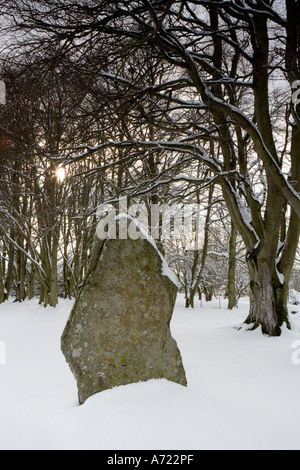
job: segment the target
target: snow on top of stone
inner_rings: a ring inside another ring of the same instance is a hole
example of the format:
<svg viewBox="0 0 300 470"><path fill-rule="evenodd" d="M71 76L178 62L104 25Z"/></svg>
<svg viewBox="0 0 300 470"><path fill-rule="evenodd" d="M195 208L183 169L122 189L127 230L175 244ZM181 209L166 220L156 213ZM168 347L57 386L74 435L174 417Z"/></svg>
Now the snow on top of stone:
<svg viewBox="0 0 300 470"><path fill-rule="evenodd" d="M122 213L117 216L116 216L115 220L120 220L121 218L125 218L129 220L134 223L142 235L144 239L145 239L154 247L158 254L161 260L162 264L162 275L168 277L172 283L176 285L176 287L178 287L178 283L176 278L173 272L168 265L167 261L165 259L158 248L156 243L152 236L148 233L148 232L141 224L138 220L125 213Z"/></svg>

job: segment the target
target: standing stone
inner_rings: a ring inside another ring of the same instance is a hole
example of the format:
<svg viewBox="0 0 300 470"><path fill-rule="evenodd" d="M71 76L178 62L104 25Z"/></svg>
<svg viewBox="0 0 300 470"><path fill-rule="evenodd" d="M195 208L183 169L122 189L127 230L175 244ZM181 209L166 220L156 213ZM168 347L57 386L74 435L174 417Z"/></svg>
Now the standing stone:
<svg viewBox="0 0 300 470"><path fill-rule="evenodd" d="M62 336L62 350L77 382L80 405L93 394L120 385L162 378L186 385L186 378L180 353L170 331L170 323L178 289L166 274L164 261L154 244L146 239L108 240L98 241L94 250L89 270L83 287L77 299Z"/></svg>

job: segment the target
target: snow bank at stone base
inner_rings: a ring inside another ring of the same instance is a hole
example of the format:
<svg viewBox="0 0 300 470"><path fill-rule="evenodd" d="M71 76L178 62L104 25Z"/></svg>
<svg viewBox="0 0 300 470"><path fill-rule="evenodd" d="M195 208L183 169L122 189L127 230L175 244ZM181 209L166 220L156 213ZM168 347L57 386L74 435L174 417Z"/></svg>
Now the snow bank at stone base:
<svg viewBox="0 0 300 470"><path fill-rule="evenodd" d="M300 313L291 316L295 329L283 332L280 338L264 337L259 331L249 332L236 329L247 315L247 305L241 302L241 308L233 311L218 308L218 302L204 304L204 308L184 310L184 299L179 297L172 323L172 332L181 351L188 378L188 388L163 380L156 380L119 387L94 395L83 406L78 406L76 384L60 350L60 336L72 306L71 302L61 301L57 309L39 307L36 300L19 304L7 303L0 306L0 338L6 345L7 364L0 367L0 449L139 449L300 449L299 411L300 367L292 363L293 343L300 340ZM300 307L291 306L291 310L300 312Z"/></svg>

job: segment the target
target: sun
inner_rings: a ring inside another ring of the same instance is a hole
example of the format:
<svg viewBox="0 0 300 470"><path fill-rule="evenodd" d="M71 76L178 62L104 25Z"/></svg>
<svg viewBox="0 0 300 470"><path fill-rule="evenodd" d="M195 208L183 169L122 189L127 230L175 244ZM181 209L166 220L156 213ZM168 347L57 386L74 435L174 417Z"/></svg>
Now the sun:
<svg viewBox="0 0 300 470"><path fill-rule="evenodd" d="M57 179L59 182L63 182L65 180L66 176L66 171L64 167L59 167L56 171L56 175Z"/></svg>

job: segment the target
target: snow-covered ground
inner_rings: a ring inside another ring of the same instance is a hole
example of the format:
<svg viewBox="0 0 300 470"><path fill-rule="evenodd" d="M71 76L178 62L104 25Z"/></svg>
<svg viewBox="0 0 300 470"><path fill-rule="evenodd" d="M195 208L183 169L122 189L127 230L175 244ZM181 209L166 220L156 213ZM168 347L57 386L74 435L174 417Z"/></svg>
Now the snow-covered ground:
<svg viewBox="0 0 300 470"><path fill-rule="evenodd" d="M289 306L298 313L291 315L294 326L293 331L284 331L280 338L265 337L258 331L237 330L247 315L247 300L241 301L240 308L229 312L223 299L221 310L217 300L192 310L184 310L184 299L179 296L172 323L172 331L181 351L188 378L188 388L163 380L156 380L119 387L94 395L83 406L78 406L76 384L60 350L60 337L72 305L70 301L61 301L57 309L41 308L35 300L21 304L7 303L0 306L0 343L6 354L6 365L0 365L0 449L90 449L121 450L164 449L174 450L209 449L300 449L300 363L300 307Z"/></svg>

